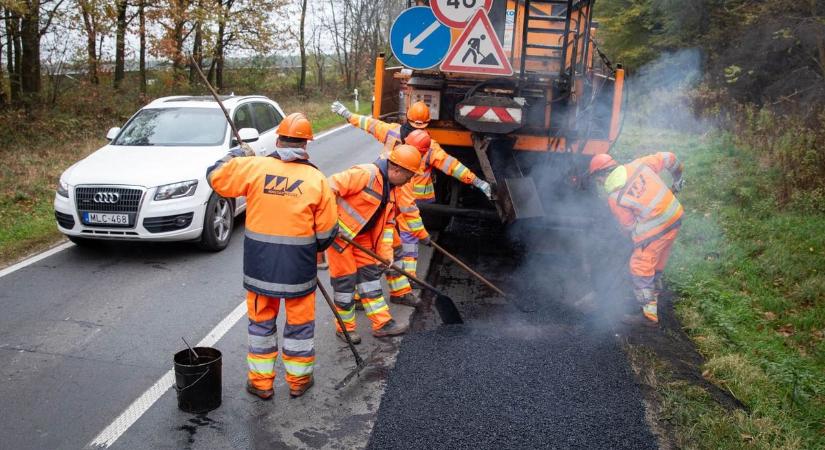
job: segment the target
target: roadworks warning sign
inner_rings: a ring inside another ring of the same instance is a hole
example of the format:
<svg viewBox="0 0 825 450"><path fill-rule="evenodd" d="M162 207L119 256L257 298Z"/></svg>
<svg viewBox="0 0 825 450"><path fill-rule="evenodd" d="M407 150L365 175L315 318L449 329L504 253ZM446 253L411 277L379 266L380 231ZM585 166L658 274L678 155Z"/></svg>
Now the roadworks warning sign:
<svg viewBox="0 0 825 450"><path fill-rule="evenodd" d="M512 75L513 69L503 50L502 46L484 10L480 8L472 17L440 66L441 71L451 72L470 73L492 75Z"/></svg>

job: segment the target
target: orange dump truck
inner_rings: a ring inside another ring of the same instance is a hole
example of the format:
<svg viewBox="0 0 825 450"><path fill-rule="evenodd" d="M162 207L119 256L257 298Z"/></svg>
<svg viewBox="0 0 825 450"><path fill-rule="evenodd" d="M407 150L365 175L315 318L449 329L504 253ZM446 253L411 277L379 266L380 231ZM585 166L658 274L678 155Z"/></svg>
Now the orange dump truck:
<svg viewBox="0 0 825 450"><path fill-rule="evenodd" d="M420 99L429 105L432 120L428 129L433 139L493 186L495 210L478 194L440 173L436 179L436 203L421 206L425 217L460 215L486 217L497 216L504 222L535 218L559 216L569 194L581 189L588 160L595 154L607 152L619 135L624 75L621 65L613 67L595 45L596 24L592 19L593 0L461 0L464 4L487 3L486 18L497 38L507 62L492 60L500 66L509 63L511 73L492 75L449 70L453 65L445 63L423 71L400 67L386 67L384 55L379 55L376 65L373 116L402 119L409 105ZM464 64L470 64L479 45L465 44ZM452 29L453 47L461 40L462 29ZM441 5L461 5L457 0L448 0ZM459 66L463 63L459 58L451 58Z"/></svg>

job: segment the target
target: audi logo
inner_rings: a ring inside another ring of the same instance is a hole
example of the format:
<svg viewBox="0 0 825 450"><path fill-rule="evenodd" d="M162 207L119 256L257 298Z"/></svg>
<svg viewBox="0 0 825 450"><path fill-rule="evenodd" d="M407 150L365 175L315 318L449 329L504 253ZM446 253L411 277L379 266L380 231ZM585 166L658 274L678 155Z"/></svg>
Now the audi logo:
<svg viewBox="0 0 825 450"><path fill-rule="evenodd" d="M93 199L95 203L116 204L119 200L120 194L116 192L98 192L94 194Z"/></svg>

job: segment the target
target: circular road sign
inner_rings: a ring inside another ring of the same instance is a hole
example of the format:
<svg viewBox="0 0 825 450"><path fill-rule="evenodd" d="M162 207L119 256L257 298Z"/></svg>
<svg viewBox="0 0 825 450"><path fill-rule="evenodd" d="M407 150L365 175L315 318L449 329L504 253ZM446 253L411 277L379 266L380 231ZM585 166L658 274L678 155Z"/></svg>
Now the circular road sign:
<svg viewBox="0 0 825 450"><path fill-rule="evenodd" d="M434 14L440 22L452 28L463 28L476 11L483 8L487 13L491 9L493 0L431 0L430 4Z"/></svg>
<svg viewBox="0 0 825 450"><path fill-rule="evenodd" d="M438 21L429 7L420 6L407 9L398 16L393 23L390 32L390 42L392 51L396 58L404 65L413 69L421 70L430 68L440 63L448 51L451 43L451 33L449 28Z"/></svg>

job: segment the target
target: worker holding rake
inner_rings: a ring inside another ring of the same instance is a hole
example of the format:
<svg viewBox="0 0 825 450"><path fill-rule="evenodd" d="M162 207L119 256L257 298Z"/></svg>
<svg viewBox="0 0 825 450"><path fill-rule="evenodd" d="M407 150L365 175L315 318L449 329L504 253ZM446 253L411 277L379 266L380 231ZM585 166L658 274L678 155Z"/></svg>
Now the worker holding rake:
<svg viewBox="0 0 825 450"><path fill-rule="evenodd" d="M645 319L640 323L654 325L658 324L657 300L662 288L662 275L673 244L679 232L684 209L674 195L683 188L682 172L684 167L671 152L659 152L620 166L609 154L599 154L592 158L589 167L589 172L599 184L603 184L607 194L609 207L625 231L631 235L635 247L628 263L636 299L640 303ZM672 174L673 184L669 189L659 176L659 172L666 169ZM639 315L626 318L626 322L639 322Z"/></svg>

